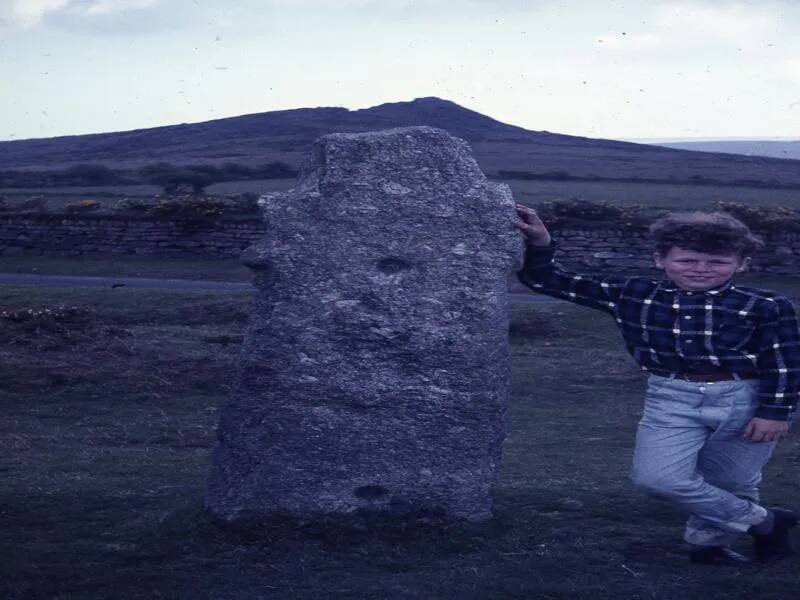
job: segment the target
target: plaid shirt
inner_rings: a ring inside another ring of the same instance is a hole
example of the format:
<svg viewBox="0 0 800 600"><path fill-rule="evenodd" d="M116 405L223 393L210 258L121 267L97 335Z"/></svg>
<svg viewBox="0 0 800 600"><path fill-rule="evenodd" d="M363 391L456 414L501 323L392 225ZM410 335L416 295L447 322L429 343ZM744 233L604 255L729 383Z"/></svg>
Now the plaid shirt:
<svg viewBox="0 0 800 600"><path fill-rule="evenodd" d="M668 279L659 281L644 277L607 276L599 277L571 272L552 259L558 242L554 239L549 247L536 248L526 245L524 266L517 274L520 282L537 292L606 312L615 318L628 350L642 370L665 376L675 373L727 370L742 378L760 379L757 417L784 421L792 419L800 390L800 327L792 302L787 297L772 291L732 284L732 280L714 289L702 291L685 291Z"/></svg>

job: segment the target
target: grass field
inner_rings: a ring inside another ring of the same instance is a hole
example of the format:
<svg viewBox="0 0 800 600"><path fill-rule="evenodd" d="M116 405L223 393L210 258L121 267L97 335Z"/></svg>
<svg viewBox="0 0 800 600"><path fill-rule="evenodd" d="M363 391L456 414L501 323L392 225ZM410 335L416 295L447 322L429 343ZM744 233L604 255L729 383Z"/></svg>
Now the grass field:
<svg viewBox="0 0 800 600"><path fill-rule="evenodd" d="M605 202L616 205L640 204L651 217L665 210L710 210L716 208L715 202L735 202L753 206L779 206L800 207L800 190L768 190L751 187L737 187L702 185L678 185L642 183L563 181L543 181L507 180L517 201L530 206L548 200L576 197L595 202Z"/></svg>
<svg viewBox="0 0 800 600"><path fill-rule="evenodd" d="M505 181L511 188L517 201L533 205L543 201L576 197L593 202L605 202L624 205L641 204L653 215L665 209L682 210L713 208L716 201L737 202L757 206L800 206L800 190L765 189L756 187L677 184L661 184L626 182L559 181L510 179ZM156 186L119 186L7 189L0 190L0 194L6 197L9 205L13 207L28 198L39 196L45 198L48 210L58 211L68 204L89 199L100 201L101 207L96 213L112 213L127 199L150 199L161 190ZM261 180L225 182L212 185L206 189L207 194L216 197L248 193L259 194L290 189L296 185L296 179L270 179Z"/></svg>
<svg viewBox="0 0 800 600"><path fill-rule="evenodd" d="M220 529L201 510L219 405L226 400L251 297L249 293L159 292L144 290L0 286L0 306L7 312L65 305L78 308L60 318L0 319L0 542L0 598L10 599L168 598L172 599L439 598L478 599L584 599L789 598L796 592L798 560L739 570L697 567L687 563L680 543L683 516L669 504L636 493L626 477L645 385L644 377L626 353L611 318L564 302L511 306L512 394L503 464L495 492L495 519L483 525L448 524L429 519L300 522L278 518L249 530ZM782 442L766 471L761 492L768 503L794 504L800 479L797 434ZM790 296L800 296L800 278L775 278L770 281Z"/></svg>
<svg viewBox="0 0 800 600"><path fill-rule="evenodd" d="M86 255L75 257L49 257L45 259L40 256L0 256L0 272L54 275L140 277L147 278L171 278L243 282L249 281L253 278L251 271L236 258L228 258L211 260L194 258L190 256L178 258L158 257L155 261L152 257L132 255Z"/></svg>
<svg viewBox="0 0 800 600"><path fill-rule="evenodd" d="M95 276L161 278L242 282L252 282L252 272L240 262L238 258L207 260L190 257L172 258L129 255L88 255L75 257L0 256L0 273L16 273L50 275ZM746 273L737 275L737 280L746 285L786 291L790 296L800 298L800 287L793 284L800 279L769 273ZM520 284L515 274L511 273L508 279L508 290L512 292L529 292L529 288ZM650 270L630 272L658 278L663 276L663 271ZM579 269L579 265L570 264L571 267Z"/></svg>
<svg viewBox="0 0 800 600"><path fill-rule="evenodd" d="M4 196L11 209L30 198L39 197L45 200L47 212L62 212L66 205L86 200L97 200L101 207L92 214L116 213L127 199L140 200L151 200L158 194L165 194L159 186L149 185L131 185L129 186L102 186L82 187L78 186L39 188L8 188L0 189L0 196ZM216 197L236 196L245 193L261 194L273 191L281 191L293 188L297 180L292 179L273 179L246 181L223 182L208 186L205 191L206 195Z"/></svg>

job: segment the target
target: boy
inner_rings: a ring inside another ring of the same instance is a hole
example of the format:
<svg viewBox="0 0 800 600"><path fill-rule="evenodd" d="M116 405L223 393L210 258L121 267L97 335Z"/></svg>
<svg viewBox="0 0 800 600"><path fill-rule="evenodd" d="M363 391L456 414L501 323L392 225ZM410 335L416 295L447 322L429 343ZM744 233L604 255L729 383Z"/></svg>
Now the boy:
<svg viewBox="0 0 800 600"><path fill-rule="evenodd" d="M731 284L734 273L747 270L752 252L764 244L742 222L723 212L669 213L649 227L656 246L654 262L669 278L659 281L644 277L596 276L573 273L552 260L557 245L534 210L517 203L518 225L526 240L525 261L518 280L535 291L609 313L615 318L630 354L649 376L643 416L638 426L631 477L636 486L647 493L672 500L690 514L684 534L691 562L718 565L741 565L751 560L727 547L742 531L752 535L755 556L760 562L793 554L787 532L799 521L796 512L784 508L760 506L757 488L763 466L769 459L778 440L787 433L800 391L800 328L791 300L775 292Z"/></svg>

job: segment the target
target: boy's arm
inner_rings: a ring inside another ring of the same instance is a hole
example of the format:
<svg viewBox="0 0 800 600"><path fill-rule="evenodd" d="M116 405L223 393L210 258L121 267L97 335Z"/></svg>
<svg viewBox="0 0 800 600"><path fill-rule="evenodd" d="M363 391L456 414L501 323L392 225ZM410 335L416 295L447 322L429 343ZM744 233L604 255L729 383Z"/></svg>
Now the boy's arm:
<svg viewBox="0 0 800 600"><path fill-rule="evenodd" d="M534 291L607 312L613 314L615 305L625 284L626 278L613 276L599 279L592 276L575 273L564 268L553 260L556 244L552 239L546 227L534 210L517 203L516 208L521 220L515 224L523 231L526 247L523 267L517 274L519 281Z"/></svg>
<svg viewBox="0 0 800 600"><path fill-rule="evenodd" d="M775 319L766 324L761 340L761 345L757 359L757 365L760 376L759 395L759 406L756 413L756 418L778 421L792 421L800 390L800 325L792 302L785 296L774 297L777 307L777 314Z"/></svg>
<svg viewBox="0 0 800 600"><path fill-rule="evenodd" d="M612 276L600 278L567 270L553 259L557 245L557 241L551 240L549 245L545 247L526 244L524 263L522 269L516 273L519 281L536 292L555 297L612 314L626 281L626 277Z"/></svg>

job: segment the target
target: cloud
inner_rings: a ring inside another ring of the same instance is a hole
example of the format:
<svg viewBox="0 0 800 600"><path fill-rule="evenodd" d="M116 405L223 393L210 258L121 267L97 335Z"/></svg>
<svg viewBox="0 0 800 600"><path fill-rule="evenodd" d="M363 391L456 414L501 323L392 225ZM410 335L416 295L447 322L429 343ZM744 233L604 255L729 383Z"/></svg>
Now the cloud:
<svg viewBox="0 0 800 600"><path fill-rule="evenodd" d="M529 12L545 6L559 6L559 0L460 0L455 10L453 0L258 0L258 4L285 9L323 10L327 11L334 10L343 11L363 9L374 9L384 13L388 11L395 11L423 15L433 13L438 14L445 10L449 16L466 11L503 11L507 13Z"/></svg>
<svg viewBox="0 0 800 600"><path fill-rule="evenodd" d="M672 37L683 38L687 37L718 38L740 42L755 37L760 36L773 29L779 24L781 12L773 2L763 2L757 5L743 2L729 2L691 1L681 0L664 3L656 9L655 22L657 29Z"/></svg>
<svg viewBox="0 0 800 600"><path fill-rule="evenodd" d="M778 68L779 73L788 79L795 82L800 83L800 57L799 57L786 60L781 63Z"/></svg>
<svg viewBox="0 0 800 600"><path fill-rule="evenodd" d="M768 40L781 37L781 31L795 20L784 9L786 5L774 0L765 0L757 5L735 0L667 0L655 2L643 13L641 23L630 25L628 31L604 32L594 36L595 47L600 50L624 56L631 62L656 61L695 60L704 55L708 61L713 55L718 58L745 47L751 52L766 47Z"/></svg>
<svg viewBox="0 0 800 600"><path fill-rule="evenodd" d="M8 26L26 29L34 28L49 20L69 20L74 22L80 20L94 22L115 18L119 15L144 10L160 4L165 0L4 0L0 6L0 19Z"/></svg>
<svg viewBox="0 0 800 600"><path fill-rule="evenodd" d="M407 8L423 8L437 5L444 6L452 6L451 0L261 0L261 3L281 6L302 8L309 7L339 8L343 9L373 5ZM556 0L461 0L460 5L467 4L484 6L490 8L529 8L533 5L551 4Z"/></svg>
<svg viewBox="0 0 800 600"><path fill-rule="evenodd" d="M70 3L70 0L10 0L3 2L2 9L2 17L4 21L12 25L26 28L34 26L40 22L44 15L50 12L62 9Z"/></svg>
<svg viewBox="0 0 800 600"><path fill-rule="evenodd" d="M96 0L93 2L87 2L88 5L85 10L87 15L102 15L111 14L116 12L146 8L159 4L161 0Z"/></svg>
<svg viewBox="0 0 800 600"><path fill-rule="evenodd" d="M605 49L614 50L641 52L659 48L664 45L665 41L664 36L658 33L647 32L639 33L615 32L603 34L597 36L597 42L604 45Z"/></svg>

